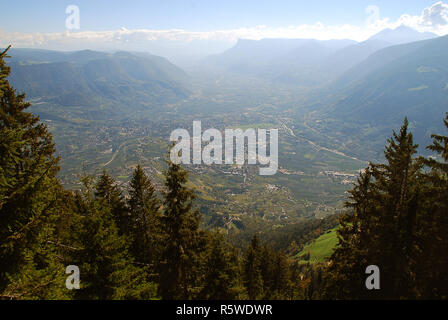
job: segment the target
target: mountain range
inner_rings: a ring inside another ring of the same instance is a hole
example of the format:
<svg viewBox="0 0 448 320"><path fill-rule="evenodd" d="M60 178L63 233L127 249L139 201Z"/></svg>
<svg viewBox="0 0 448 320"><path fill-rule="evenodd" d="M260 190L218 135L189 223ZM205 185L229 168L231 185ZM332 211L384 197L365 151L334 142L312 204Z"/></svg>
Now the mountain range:
<svg viewBox="0 0 448 320"><path fill-rule="evenodd" d="M12 49L9 53L12 58L9 63L12 68L10 79L11 83L20 91L25 91L29 99L39 99L39 102L69 108L80 108L82 113L88 117L103 118L128 113L141 109L156 108L162 105L180 100L188 96L189 92L187 87L188 75L182 70L164 58L148 54L123 52L107 53L87 50L72 52L64 52L28 49Z"/></svg>
<svg viewBox="0 0 448 320"><path fill-rule="evenodd" d="M402 26L393 30L387 29L382 31L365 41L360 43L350 40L329 40L325 41L309 39L265 39L257 41L253 40L241 40L232 48L218 55L211 56L203 62L210 68L222 71L259 77L275 82L309 87L325 84L337 78L375 52L389 46L435 38L437 35L430 33L421 33L408 27Z"/></svg>
<svg viewBox="0 0 448 320"><path fill-rule="evenodd" d="M438 131L441 117L447 111L448 93L448 36L438 37L430 33L421 33L406 27L400 27L394 30L386 29L360 44L350 40L266 39L258 41L241 39L232 49L205 59L199 69L204 73L211 69L219 74L226 74L235 77L252 77L267 83L286 84L290 91L304 86L313 90L304 97L304 106L310 109L319 131L324 131L341 142L341 146L352 150L353 144L372 144L371 149L381 149L385 138L390 135L390 128L397 128L407 115L418 137L426 137L420 142L425 143L431 133ZM38 112L49 120L62 110L73 118L104 119L130 116L139 110L166 112L166 106L180 102L192 93L191 78L187 73L164 58L145 53L119 52L109 53L86 50L73 52L64 52L28 49L12 49L9 53L12 57L8 63L12 66L11 83L20 91L24 91L35 105L45 105Z"/></svg>
<svg viewBox="0 0 448 320"><path fill-rule="evenodd" d="M391 136L391 128L397 128L407 115L417 141L422 146L421 151L429 143L431 133L440 132L442 124L441 119L448 110L448 57L446 53L448 49L448 36L438 38L393 46L379 50L346 72L336 80L323 89L316 91L309 103L316 112L315 117L323 121L320 126L329 126L328 119L338 120L332 124L333 134L337 136L343 141L353 140L354 135L359 140L375 144L371 149L378 149L384 144L386 137Z"/></svg>

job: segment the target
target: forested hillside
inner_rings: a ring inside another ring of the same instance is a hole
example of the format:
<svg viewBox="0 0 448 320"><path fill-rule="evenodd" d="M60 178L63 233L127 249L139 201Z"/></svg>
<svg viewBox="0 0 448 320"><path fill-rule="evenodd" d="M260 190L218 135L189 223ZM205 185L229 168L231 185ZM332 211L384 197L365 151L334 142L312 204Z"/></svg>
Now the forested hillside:
<svg viewBox="0 0 448 320"><path fill-rule="evenodd" d="M30 106L23 94L17 92L7 80L11 70L5 63L7 51L0 54L0 299L413 299L448 299L448 210L446 200L448 196L448 136L433 135L429 148L434 154L433 158L416 157L416 147L407 119L386 145L384 164L371 163L360 175L346 203L347 210L339 219L338 243L332 255L325 262L305 263L294 258L308 241L335 227L335 221L326 220L303 227L291 226L289 236L253 234L248 245L242 248L236 247L222 229L210 230L200 227L201 215L195 204L196 193L189 185L188 171L168 160L164 169L162 193L155 192L154 183L139 164L135 169L125 195L117 186L115 179L106 172L97 177L85 175L81 178L82 187L77 191L66 191L57 177L59 166L52 135L38 117L27 111ZM381 271L382 290L368 291L365 286L365 268L370 265L377 265ZM80 268L81 286L79 290L67 290L65 269L70 264ZM443 123L448 131L448 114Z"/></svg>
<svg viewBox="0 0 448 320"><path fill-rule="evenodd" d="M27 92L29 98L40 104L48 105L43 114L46 118L55 119L62 117L66 120L74 118L83 118L99 120L118 118L122 118L123 114L132 115L139 111L160 109L167 104L178 101L188 96L189 90L186 85L188 78L186 73L163 58L146 54L135 54L127 52L106 53L87 50L66 53L47 50L19 49L13 49L11 53L12 57L10 65L13 69L10 79L11 83L20 90Z"/></svg>
<svg viewBox="0 0 448 320"><path fill-rule="evenodd" d="M363 61L346 72L322 91L317 91L309 101L313 112L308 122L314 129L327 134L344 146L344 150L349 150L357 155L362 156L368 153L378 161L382 158L381 149L390 133L392 128L399 126L405 116L409 118L409 124L415 135L415 140L420 146L418 152L424 154L430 154L424 147L431 143L430 135L443 129L439 120L446 111L446 101L448 101L448 58L444 53L448 47L448 36L393 46L378 50Z"/></svg>

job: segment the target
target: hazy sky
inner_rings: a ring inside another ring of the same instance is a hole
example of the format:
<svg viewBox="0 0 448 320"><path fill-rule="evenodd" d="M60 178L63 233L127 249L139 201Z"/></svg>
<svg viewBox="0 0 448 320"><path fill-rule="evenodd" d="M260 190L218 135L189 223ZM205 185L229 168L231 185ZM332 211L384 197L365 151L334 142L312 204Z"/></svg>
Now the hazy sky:
<svg viewBox="0 0 448 320"><path fill-rule="evenodd" d="M161 53L165 49L194 54L200 52L206 53L217 52L241 39L285 38L348 39L361 41L386 28L394 28L403 24L420 31L429 31L442 35L448 34L448 0L439 1L423 0L246 0L67 0L16 0L10 1L0 0L2 4L0 12L0 46L11 44L16 47L35 47L66 50L81 49L113 49L125 47L135 50L148 50ZM66 11L68 5L76 5L79 10L79 29L68 28L66 22L68 15Z"/></svg>
<svg viewBox="0 0 448 320"><path fill-rule="evenodd" d="M317 0L313 1L307 0L157 0L49 0L18 0L10 1L0 0L4 3L0 12L0 29L9 32L60 32L65 30L65 8L70 4L79 5L81 16L81 31L85 30L100 31L118 29L122 27L129 29L183 29L193 31L208 31L265 25L273 28L294 25L322 23L327 25L350 24L362 26L365 22L368 16L364 9L371 4L379 7L381 16L396 20L403 14L420 15L423 9L438 1L424 0Z"/></svg>

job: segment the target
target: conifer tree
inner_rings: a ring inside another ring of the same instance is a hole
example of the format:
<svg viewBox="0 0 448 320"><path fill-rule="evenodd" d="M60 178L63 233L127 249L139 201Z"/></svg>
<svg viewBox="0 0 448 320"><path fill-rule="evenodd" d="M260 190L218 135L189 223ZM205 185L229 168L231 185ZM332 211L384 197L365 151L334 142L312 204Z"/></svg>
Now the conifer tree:
<svg viewBox="0 0 448 320"><path fill-rule="evenodd" d="M98 179L95 188L95 197L104 201L105 205L109 206L116 224L119 229L120 234L128 234L130 225L130 215L129 211L126 206L122 193L116 184L116 181L104 170L102 174Z"/></svg>
<svg viewBox="0 0 448 320"><path fill-rule="evenodd" d="M275 259L273 282L271 289L273 293L271 297L274 299L285 299L291 297L289 280L291 275L289 268L289 264L286 255L281 251L276 254Z"/></svg>
<svg viewBox="0 0 448 320"><path fill-rule="evenodd" d="M132 238L132 244L131 249L132 253L139 263L153 264L159 253L160 233L160 226L159 201L156 196L154 187L141 166L139 164L135 170L130 184L128 205L130 213L130 227L129 234Z"/></svg>
<svg viewBox="0 0 448 320"><path fill-rule="evenodd" d="M391 299L405 297L412 297L415 293L415 280L412 273L419 253L417 241L416 218L423 206L419 201L419 195L421 191L421 184L418 180L422 164L413 157L418 146L413 144L412 134L408 132L408 122L406 118L399 133L394 132L393 138L388 140L388 145L385 152L386 163L382 164L372 164L361 174L357 184L351 192L350 200L346 206L353 209L353 214L343 215L341 219L341 227L338 233L339 237L339 243L330 260L329 275L325 294L329 297L358 299L367 298L384 298ZM380 291L368 291L365 287L365 270L368 265L376 265L381 269L382 287Z"/></svg>
<svg viewBox="0 0 448 320"><path fill-rule="evenodd" d="M262 277L263 283L263 287L264 299L269 299L273 295L273 291L276 263L276 252L270 248L266 243L260 249L260 269Z"/></svg>
<svg viewBox="0 0 448 320"><path fill-rule="evenodd" d="M238 262L229 244L227 243L222 234L216 232L212 234L211 238L208 242L207 249L207 256L204 271L204 286L201 291L200 296L202 299L213 300L232 300L237 298L239 293L239 285L238 280L239 276L238 267Z"/></svg>
<svg viewBox="0 0 448 320"><path fill-rule="evenodd" d="M421 216L417 223L420 227L421 249L421 258L417 266L416 276L419 290L418 297L428 299L448 299L448 257L446 253L448 250L448 143L448 136L432 135L433 143L426 148L433 151L437 157L433 157L428 159L422 159L425 165L431 170L424 175L426 187L422 198L426 200L426 206L425 214ZM445 128L448 129L448 112L444 121Z"/></svg>
<svg viewBox="0 0 448 320"><path fill-rule="evenodd" d="M55 229L53 222L62 209L59 197L61 190L60 184L56 177L58 170L58 158L54 156L55 150L51 135L44 124L40 122L39 118L25 111L30 105L25 99L25 95L17 93L7 80L10 70L5 61L7 49L0 54L0 294L6 298L24 298L65 297L59 290L57 278L63 276L64 267L57 258L57 249L54 245Z"/></svg>
<svg viewBox="0 0 448 320"><path fill-rule="evenodd" d="M200 214L198 210L193 208L193 201L195 197L194 191L187 187L187 172L180 165L167 161L168 168L165 172L165 184L166 190L164 194L162 224L164 249L162 255L163 260L160 266L160 279L159 292L163 299L189 299L199 293L199 273L202 263L201 257L205 247L205 235L199 230L200 218Z"/></svg>
<svg viewBox="0 0 448 320"><path fill-rule="evenodd" d="M71 264L79 266L80 271L81 289L75 291L75 299L100 299L104 300L115 299L148 299L155 298L157 289L155 284L147 281L147 270L135 262L129 251L129 245L125 236L120 235L109 207L105 206L103 202L93 197L93 191L90 185L92 179L84 176L83 181L85 188L84 193L77 193L75 197L74 213L72 230L74 239L72 245L75 249L71 255Z"/></svg>
<svg viewBox="0 0 448 320"><path fill-rule="evenodd" d="M416 218L421 206L419 202L421 185L418 179L421 169L421 163L414 158L418 145L413 144L413 138L412 133L408 132L408 121L405 117L404 123L398 134L394 133L393 139L389 139L385 152L386 164L377 165L373 166L373 173L378 189L380 203L383 207L379 227L376 232L380 237L377 250L379 255L377 264L382 272L383 286L381 292L384 298L412 297L415 293L412 292L415 285L412 270L415 267L411 264L416 260L417 253L416 232Z"/></svg>
<svg viewBox="0 0 448 320"><path fill-rule="evenodd" d="M263 280L261 266L261 249L257 234L255 234L251 240L251 242L246 252L246 255L244 261L244 270L243 279L244 283L249 299L252 300L261 299L263 292Z"/></svg>

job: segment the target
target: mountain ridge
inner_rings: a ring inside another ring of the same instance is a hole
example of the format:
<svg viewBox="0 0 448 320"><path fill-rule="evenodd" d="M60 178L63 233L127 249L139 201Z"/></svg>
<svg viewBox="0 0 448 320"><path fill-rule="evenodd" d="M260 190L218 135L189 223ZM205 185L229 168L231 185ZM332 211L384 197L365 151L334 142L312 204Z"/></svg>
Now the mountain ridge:
<svg viewBox="0 0 448 320"><path fill-rule="evenodd" d="M13 49L10 54L12 58L9 63L12 67L10 78L11 83L20 91L26 91L29 99L39 99L47 103L64 107L81 107L89 111L100 110L107 117L105 110L109 110L113 114L132 112L136 110L150 108L158 108L167 103L174 102L189 96L189 89L187 83L189 77L183 70L172 64L164 58L150 55L140 56L127 52L120 52L110 53L87 50L71 52L63 52L27 49Z"/></svg>

